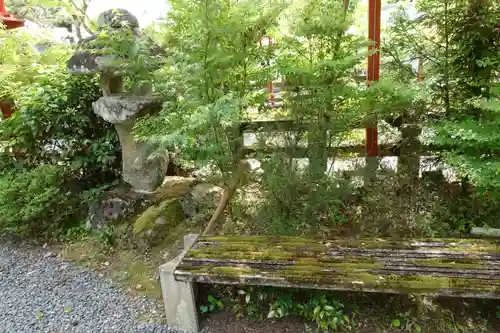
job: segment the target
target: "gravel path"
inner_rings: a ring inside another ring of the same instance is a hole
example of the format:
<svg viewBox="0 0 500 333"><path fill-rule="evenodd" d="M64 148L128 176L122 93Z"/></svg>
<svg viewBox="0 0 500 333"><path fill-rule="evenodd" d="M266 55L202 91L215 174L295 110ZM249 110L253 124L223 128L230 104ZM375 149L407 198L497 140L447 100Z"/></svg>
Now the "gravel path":
<svg viewBox="0 0 500 333"><path fill-rule="evenodd" d="M160 318L162 310L157 303L146 298L129 295L118 286L90 271L59 259L52 253L44 249L28 245L22 242L14 242L0 237L0 333L29 333L33 332L54 333L104 333L113 332L126 333L130 332L145 333L181 333L162 325L152 324L150 318Z"/></svg>

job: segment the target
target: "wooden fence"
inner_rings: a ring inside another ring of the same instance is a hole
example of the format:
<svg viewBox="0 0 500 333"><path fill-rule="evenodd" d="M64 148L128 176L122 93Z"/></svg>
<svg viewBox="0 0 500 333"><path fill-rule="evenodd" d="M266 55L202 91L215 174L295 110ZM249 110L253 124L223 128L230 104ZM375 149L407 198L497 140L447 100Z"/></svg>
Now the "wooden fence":
<svg viewBox="0 0 500 333"><path fill-rule="evenodd" d="M314 141L318 137L312 138L308 136L307 146L290 146L260 145L244 146L244 134L250 133L303 132L307 132L310 125L306 123L289 120L266 120L264 121L253 121L240 123L237 130L239 139L238 146L243 155L247 158L251 158L257 156L269 156L278 153L284 153L293 158L309 158L309 162L310 168L321 167L328 164L326 159L337 156L355 155L359 157L371 158L366 156L366 149L365 144L343 144L333 147L328 145L327 141L322 142ZM412 125L408 125L400 129L401 134L401 138L398 142L379 145L379 155L375 158L380 158L390 156L398 157L398 172L402 172L410 178L415 178L419 176L420 162L420 156L431 156L438 155L440 151L450 149L454 147L434 146L421 144L418 138L421 131L420 127ZM318 151L318 148L324 152L318 158L318 154L312 155L311 151ZM365 172L375 172L375 170L365 170ZM359 128L363 127L359 124Z"/></svg>

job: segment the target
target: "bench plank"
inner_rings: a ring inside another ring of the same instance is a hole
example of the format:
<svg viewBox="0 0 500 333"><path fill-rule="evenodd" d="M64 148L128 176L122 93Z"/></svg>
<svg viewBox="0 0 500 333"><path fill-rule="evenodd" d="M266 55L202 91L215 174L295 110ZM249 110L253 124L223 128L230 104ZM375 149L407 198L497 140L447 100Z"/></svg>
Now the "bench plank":
<svg viewBox="0 0 500 333"><path fill-rule="evenodd" d="M428 294L434 295L472 297L500 298L500 241L477 239L400 240L366 239L349 239L317 240L295 237L235 236L217 236L200 238L179 264L174 274L177 281L222 284L241 284L335 290L350 290L372 292Z"/></svg>

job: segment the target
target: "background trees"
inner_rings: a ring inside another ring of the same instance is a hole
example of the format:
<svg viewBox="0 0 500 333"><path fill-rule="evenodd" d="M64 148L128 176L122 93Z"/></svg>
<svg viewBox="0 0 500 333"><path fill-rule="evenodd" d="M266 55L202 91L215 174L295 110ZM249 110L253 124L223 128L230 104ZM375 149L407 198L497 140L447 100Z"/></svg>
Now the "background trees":
<svg viewBox="0 0 500 333"><path fill-rule="evenodd" d="M355 131L368 117L379 116L381 126L393 125L401 132L406 125L417 125L427 143L444 148L439 156L461 178L462 206L461 218L474 220L473 225L499 210L495 202L499 189L499 53L499 6L494 0L421 0L414 2L419 14L415 18L402 10L394 15L392 24L387 28L382 51L384 62L382 80L368 89L356 76L365 65L368 41L351 29L360 22L354 15L361 4L351 0L346 11L345 1L292 1L172 0L170 12L160 28L148 30L164 49L155 69L138 54L130 67L138 73L127 83L140 85L146 79L152 82L156 93L162 94L166 101L160 114L140 120L136 128L137 138L160 143L188 163L212 169L209 178L229 190L242 169L239 161L245 151L240 137L241 124L258 119L288 119L304 127L288 130L274 138L288 147L271 157L257 155L264 173L246 172L258 187L258 214L252 214L256 221L278 220L275 233L305 231L324 222L335 228L346 221L347 198L365 198L358 206L365 207L369 198L364 191L384 191L379 183L371 188L355 189L351 178L324 172L333 169L332 161L347 158L336 148L359 139ZM115 180L118 162L115 133L92 114L89 103L100 95L95 80L68 77L61 68L73 45L52 45L43 53L33 50L34 38L1 31L4 46L0 51L1 96L14 98L18 114L1 125L7 147L23 148L23 158L6 164L10 168L22 162L22 170L33 170L43 163L64 166L87 189ZM87 2L37 0L26 7L19 1L11 1L10 10L53 26L62 17L82 31L94 29L92 22L85 13ZM283 107L265 108L268 93L264 87L272 80L281 84ZM307 141L309 165L306 172L292 156L303 149ZM425 76L417 85L417 74L411 63L422 59ZM273 47L259 46L259 40L265 35L273 37ZM454 216L443 218L441 212L427 212L435 220L452 220ZM46 147L62 143L57 154L46 154ZM237 200L230 210L232 215L240 211ZM271 138L257 137L258 145ZM440 207L453 207L449 202L443 202ZM486 213L477 215L479 204ZM329 160L326 150L335 151ZM390 183L392 189L403 185ZM371 200L381 207L383 201ZM390 1L401 5L407 1ZM121 36L110 36L110 41Z"/></svg>

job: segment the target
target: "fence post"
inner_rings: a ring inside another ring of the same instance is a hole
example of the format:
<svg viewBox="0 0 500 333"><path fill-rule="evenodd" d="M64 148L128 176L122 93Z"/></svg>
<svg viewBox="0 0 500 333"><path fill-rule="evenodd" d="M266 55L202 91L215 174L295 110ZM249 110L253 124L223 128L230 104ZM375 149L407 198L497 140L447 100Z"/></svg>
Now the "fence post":
<svg viewBox="0 0 500 333"><path fill-rule="evenodd" d="M401 129L402 136L400 154L398 158L398 171L403 177L407 179L408 183L412 183L418 180L420 165L420 142L418 138L423 129L417 124L405 124Z"/></svg>
<svg viewBox="0 0 500 333"><path fill-rule="evenodd" d="M422 133L422 128L417 124L418 118L416 115L405 118L405 123L400 130L402 136L400 154L398 158L398 172L405 178L407 178L408 183L412 183L418 180L420 167L420 155L421 145L418 136ZM418 62L417 79L419 83L423 80L423 58L419 56Z"/></svg>
<svg viewBox="0 0 500 333"><path fill-rule="evenodd" d="M308 130L308 138L307 155L309 162L309 171L311 176L315 179L319 179L324 177L327 168L328 158L328 138L326 118L325 120L324 117L320 116L320 120L318 123L316 129L313 124Z"/></svg>

